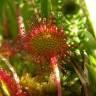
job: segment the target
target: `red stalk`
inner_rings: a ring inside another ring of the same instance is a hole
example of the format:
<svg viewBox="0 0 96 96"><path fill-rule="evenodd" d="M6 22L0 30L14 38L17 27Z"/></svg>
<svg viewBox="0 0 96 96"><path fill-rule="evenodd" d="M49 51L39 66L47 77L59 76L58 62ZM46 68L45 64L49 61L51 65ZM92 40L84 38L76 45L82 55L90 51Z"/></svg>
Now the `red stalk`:
<svg viewBox="0 0 96 96"><path fill-rule="evenodd" d="M61 96L61 86L59 72L58 64L58 60L57 56L53 56L52 58L51 56L51 67L54 74L54 80L56 85L57 95L57 96Z"/></svg>

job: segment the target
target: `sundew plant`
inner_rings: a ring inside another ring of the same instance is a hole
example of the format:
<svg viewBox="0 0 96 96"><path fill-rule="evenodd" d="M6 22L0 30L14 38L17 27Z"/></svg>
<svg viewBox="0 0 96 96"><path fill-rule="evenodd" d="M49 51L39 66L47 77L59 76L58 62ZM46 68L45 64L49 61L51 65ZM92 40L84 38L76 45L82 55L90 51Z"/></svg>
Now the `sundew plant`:
<svg viewBox="0 0 96 96"><path fill-rule="evenodd" d="M10 0L4 1L6 0L1 0L0 3L0 96L96 96L96 53L96 16L95 12L96 8L95 0L90 0L92 1L86 0Z"/></svg>

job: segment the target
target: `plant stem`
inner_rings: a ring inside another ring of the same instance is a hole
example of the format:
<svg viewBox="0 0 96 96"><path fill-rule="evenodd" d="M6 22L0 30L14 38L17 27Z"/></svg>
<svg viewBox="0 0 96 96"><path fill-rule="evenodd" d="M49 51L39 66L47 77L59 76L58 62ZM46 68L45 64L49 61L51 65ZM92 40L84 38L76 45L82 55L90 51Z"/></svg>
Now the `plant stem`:
<svg viewBox="0 0 96 96"><path fill-rule="evenodd" d="M59 73L58 65L57 61L58 62L57 56L53 56L52 58L51 56L51 67L54 74L54 78L56 86L57 94L57 96L61 96L61 86Z"/></svg>
<svg viewBox="0 0 96 96"><path fill-rule="evenodd" d="M84 73L83 69L81 68L80 64L77 64L77 62L73 60L70 61L72 61L71 64L73 67L75 71L79 77L83 88L84 90L84 95L87 96L92 96L91 90L89 84L88 79Z"/></svg>
<svg viewBox="0 0 96 96"><path fill-rule="evenodd" d="M85 93L84 92L85 96L92 96L91 89L88 83L82 85Z"/></svg>
<svg viewBox="0 0 96 96"><path fill-rule="evenodd" d="M41 10L42 20L44 18L48 18L48 0L41 0Z"/></svg>
<svg viewBox="0 0 96 96"><path fill-rule="evenodd" d="M81 7L83 10L83 12L87 19L87 23L89 27L88 28L88 29L95 38L96 38L96 20L95 22L96 18L95 10L96 10L95 0L90 0L92 1L88 0L79 0Z"/></svg>

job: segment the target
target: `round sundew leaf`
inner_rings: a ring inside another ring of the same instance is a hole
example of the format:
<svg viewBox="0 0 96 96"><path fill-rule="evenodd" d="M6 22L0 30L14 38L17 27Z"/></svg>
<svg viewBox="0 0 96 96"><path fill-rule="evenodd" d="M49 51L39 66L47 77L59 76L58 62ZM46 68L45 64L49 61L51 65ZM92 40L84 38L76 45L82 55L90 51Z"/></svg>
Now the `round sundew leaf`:
<svg viewBox="0 0 96 96"><path fill-rule="evenodd" d="M60 38L56 39L56 37L52 36L52 34L47 33L49 34L45 33L47 34L42 34L42 35L37 37L37 38L32 39L32 46L36 48L38 52L42 52L47 50L52 51L56 50L60 45L61 47L61 43L62 43L63 45L63 41L64 40L57 40ZM62 41L62 42L59 42L61 41Z"/></svg>
<svg viewBox="0 0 96 96"><path fill-rule="evenodd" d="M42 57L46 58L44 57L50 58L50 56L55 55L59 55L63 54L63 56L66 55L68 50L69 50L68 45L66 42L67 40L66 41L66 36L63 30L62 29L58 29L56 25L52 23L47 23L49 22L45 21L42 23L42 21L39 25L35 25L27 35L24 42L25 49L33 55L33 56L42 58Z"/></svg>

